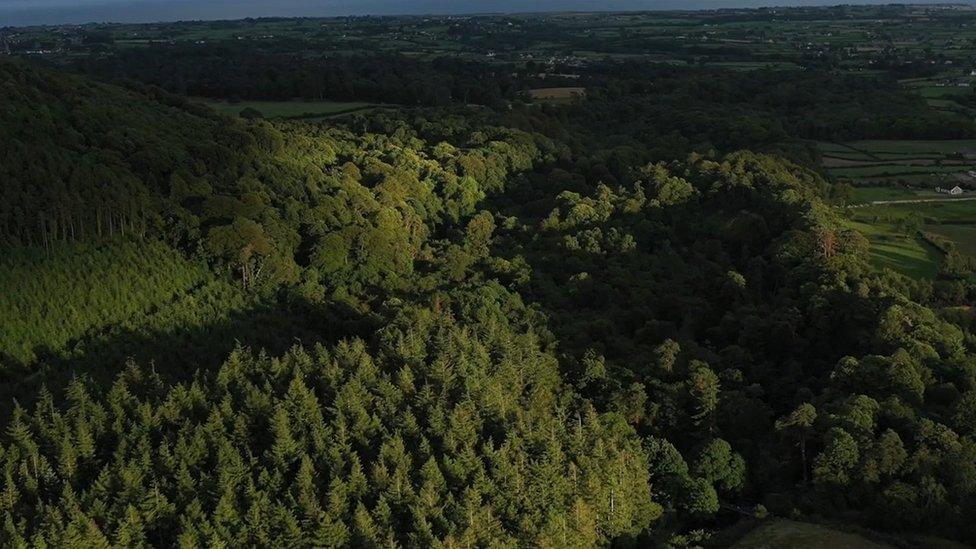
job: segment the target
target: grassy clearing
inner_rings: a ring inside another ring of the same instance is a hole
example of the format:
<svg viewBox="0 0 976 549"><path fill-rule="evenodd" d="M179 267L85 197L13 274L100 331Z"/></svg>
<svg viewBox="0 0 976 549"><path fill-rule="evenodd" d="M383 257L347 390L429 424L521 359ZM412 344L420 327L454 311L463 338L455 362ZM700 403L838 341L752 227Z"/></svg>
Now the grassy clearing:
<svg viewBox="0 0 976 549"><path fill-rule="evenodd" d="M540 88L528 90L529 96L536 101L563 102L568 102L580 97L585 97L585 88L581 87L555 87L553 88Z"/></svg>
<svg viewBox="0 0 976 549"><path fill-rule="evenodd" d="M715 62L707 63L707 66L724 68L732 70L748 71L755 70L771 69L776 70L799 70L800 66L791 62L769 61L719 61Z"/></svg>
<svg viewBox="0 0 976 549"><path fill-rule="evenodd" d="M839 177L856 178L886 176L913 175L933 175L963 173L973 168L968 165L951 165L947 166L923 165L886 164L874 165L852 167L832 168L830 172Z"/></svg>
<svg viewBox="0 0 976 549"><path fill-rule="evenodd" d="M926 225L925 230L946 238L954 243L958 252L975 257L976 257L976 224L941 224L939 225Z"/></svg>
<svg viewBox="0 0 976 549"><path fill-rule="evenodd" d="M869 239L871 263L879 268L888 268L912 278L931 278L937 274L942 257L942 253L925 241L914 231L906 228L910 216L923 231L942 236L954 242L959 252L976 256L976 201L947 201L937 203L882 205L864 207L851 210L849 224ZM892 199L893 194L906 189L863 189L861 197L873 195L877 199Z"/></svg>
<svg viewBox="0 0 976 549"><path fill-rule="evenodd" d="M916 235L909 235L897 229L894 224L880 221L874 222L851 221L850 226L865 235L870 243L870 262L879 269L887 268L909 277L918 279L935 277L938 271L942 253Z"/></svg>
<svg viewBox="0 0 976 549"><path fill-rule="evenodd" d="M938 99L962 96L967 95L971 92L971 88L952 85L950 86L925 86L916 88L915 92L927 99Z"/></svg>
<svg viewBox="0 0 976 549"><path fill-rule="evenodd" d="M949 201L937 203L898 205L888 207L903 215L907 215L916 211L920 216L928 222L943 224L971 223L976 222L976 202L970 201Z"/></svg>
<svg viewBox="0 0 976 549"><path fill-rule="evenodd" d="M974 180L967 172L976 169L976 140L918 141L896 140L866 140L843 143L817 143L822 156L821 165L833 176L850 182L859 187L869 187L855 192L855 202L860 203L883 200L939 197L932 192L935 187L948 187L971 184ZM870 187L913 186L921 190L893 189L886 191Z"/></svg>
<svg viewBox="0 0 976 549"><path fill-rule="evenodd" d="M766 522L753 530L731 547L738 549L776 549L781 548L802 549L832 549L836 548L859 549L889 549L895 546L884 543L876 542L859 535L838 530L815 524L798 522L784 519L775 519Z"/></svg>
<svg viewBox="0 0 976 549"><path fill-rule="evenodd" d="M854 190L852 203L857 204L867 204L875 201L894 200L928 199L943 198L949 199L949 195L937 193L933 190L923 190L901 187L888 187L880 186L878 187L856 187Z"/></svg>
<svg viewBox="0 0 976 549"><path fill-rule="evenodd" d="M964 549L969 546L950 540L928 536L895 534L875 531L852 525L826 525L801 522L785 519L777 518L764 521L750 529L748 533L731 546L736 549L777 549L781 548L816 549L878 549L916 547L924 547L934 549Z"/></svg>
<svg viewBox="0 0 976 549"><path fill-rule="evenodd" d="M860 222L879 222L895 223L906 218L911 215L915 215L926 224L957 224L976 223L976 201L944 201L946 202L883 205L860 208L852 212L852 220Z"/></svg>
<svg viewBox="0 0 976 549"><path fill-rule="evenodd" d="M213 101L207 100L206 104L221 114L232 116L239 116L242 110L249 108L257 110L266 118L309 118L340 114L375 107L375 104L360 102L339 102L319 101L315 102L297 101L249 101L234 103L223 101Z"/></svg>
<svg viewBox="0 0 976 549"><path fill-rule="evenodd" d="M926 153L947 154L970 152L976 150L976 140L863 140L847 143L848 146L875 154L882 153L899 154L897 155Z"/></svg>
<svg viewBox="0 0 976 549"><path fill-rule="evenodd" d="M867 177L858 179L858 184L862 186L885 186L895 184L902 186L921 187L929 189L933 189L940 186L953 186L963 182L964 174L958 173L949 175L931 175L925 174L903 175L892 177Z"/></svg>
<svg viewBox="0 0 976 549"><path fill-rule="evenodd" d="M817 143L823 158L822 164L836 176L853 178L909 176L960 173L976 168L976 140L924 141L890 141L875 140L844 143Z"/></svg>

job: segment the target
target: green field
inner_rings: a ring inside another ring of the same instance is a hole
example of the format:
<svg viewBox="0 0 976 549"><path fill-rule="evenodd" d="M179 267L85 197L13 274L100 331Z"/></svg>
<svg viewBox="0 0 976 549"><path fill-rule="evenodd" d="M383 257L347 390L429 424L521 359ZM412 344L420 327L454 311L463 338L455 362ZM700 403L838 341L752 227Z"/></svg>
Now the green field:
<svg viewBox="0 0 976 549"><path fill-rule="evenodd" d="M850 226L866 236L870 243L870 259L873 266L880 269L887 268L911 278L932 278L937 274L942 255L935 247L925 242L919 235L909 235L897 229L894 224L885 222L851 222Z"/></svg>
<svg viewBox="0 0 976 549"><path fill-rule="evenodd" d="M376 106L375 104L360 102L340 102L318 101L314 102L298 101L248 101L231 103L226 101L214 101L206 100L206 104L221 114L232 116L238 116L242 110L249 108L257 110L266 118L311 118L334 115L367 109Z"/></svg>
<svg viewBox="0 0 976 549"><path fill-rule="evenodd" d="M886 164L857 167L830 168L831 173L840 177L855 178L888 176L895 177L901 175L940 175L967 172L972 167L965 165L943 166L923 165Z"/></svg>
<svg viewBox="0 0 976 549"><path fill-rule="evenodd" d="M734 70L739 70L743 71L768 69L779 70L798 70L802 67L794 63L790 62L762 61L735 61L733 62L717 62L709 63L708 66L719 67Z"/></svg>
<svg viewBox="0 0 976 549"><path fill-rule="evenodd" d="M584 87L554 87L550 88L542 88L532 89L527 92L533 101L553 103L571 103L585 97L586 91Z"/></svg>
<svg viewBox="0 0 976 549"><path fill-rule="evenodd" d="M852 203L857 204L867 204L875 201L898 200L929 199L949 199L949 195L937 193L933 190L908 188L904 187L888 187L880 186L878 187L858 187L854 188Z"/></svg>
<svg viewBox="0 0 976 549"><path fill-rule="evenodd" d="M850 210L850 225L867 237L871 245L870 252L872 264L879 268L888 268L912 278L930 278L938 273L942 253L929 243L925 242L917 232L905 227L909 216L914 217L920 230L942 236L954 242L959 252L976 256L976 201L945 201L947 202L882 205L861 207ZM870 197L876 200L913 198L895 194L908 191L904 189L887 189L869 188L857 190L855 196Z"/></svg>
<svg viewBox="0 0 976 549"><path fill-rule="evenodd" d="M946 155L956 153L976 152L976 140L862 140L845 143L847 147L874 155L884 154L893 155L909 155L931 153ZM831 146L828 150L835 148Z"/></svg>
<svg viewBox="0 0 976 549"><path fill-rule="evenodd" d="M838 530L815 524L798 522L784 519L776 519L765 522L736 543L732 547L738 549L777 549L781 548L800 549L833 549L837 548L854 549L886 549L895 547L886 543L875 542L859 535Z"/></svg>
<svg viewBox="0 0 976 549"><path fill-rule="evenodd" d="M975 181L967 172L976 169L976 140L864 140L842 143L823 142L816 144L822 155L822 166L826 172L842 181L847 181L855 186L853 202L859 204L882 200L948 198L933 191L937 187L966 186Z"/></svg>
<svg viewBox="0 0 976 549"><path fill-rule="evenodd" d="M864 215L880 214L890 218L897 219L903 218L913 213L918 214L926 224L938 224L947 223L952 224L976 222L976 201L947 201L945 202L914 204L901 204L866 208L859 210L857 216Z"/></svg>
<svg viewBox="0 0 976 549"><path fill-rule="evenodd" d="M976 224L942 224L940 225L927 225L925 230L932 233L945 237L955 243L957 251L976 257Z"/></svg>
<svg viewBox="0 0 976 549"><path fill-rule="evenodd" d="M764 521L730 547L737 549L878 549L921 547L936 549L966 549L966 545L942 538L928 536L895 534L869 530L855 526L839 525L824 525L777 518Z"/></svg>

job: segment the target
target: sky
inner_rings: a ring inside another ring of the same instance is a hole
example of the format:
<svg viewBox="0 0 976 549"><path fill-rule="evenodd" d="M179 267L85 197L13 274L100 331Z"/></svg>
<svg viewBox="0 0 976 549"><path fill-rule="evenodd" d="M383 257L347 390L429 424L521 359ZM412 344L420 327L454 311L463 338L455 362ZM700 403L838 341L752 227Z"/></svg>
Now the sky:
<svg viewBox="0 0 976 549"><path fill-rule="evenodd" d="M481 13L498 12L704 9L780 5L831 5L842 3L893 3L893 0L596 0L0 0L0 27L45 24L100 22L147 22L204 19L235 19L266 16L318 16ZM916 0L912 3L940 3L939 0Z"/></svg>

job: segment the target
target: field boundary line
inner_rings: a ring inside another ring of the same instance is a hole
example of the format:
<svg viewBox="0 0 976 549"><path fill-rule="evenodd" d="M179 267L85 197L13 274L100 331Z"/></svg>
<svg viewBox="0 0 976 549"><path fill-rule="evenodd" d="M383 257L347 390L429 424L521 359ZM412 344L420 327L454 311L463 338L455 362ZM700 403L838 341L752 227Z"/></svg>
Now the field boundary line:
<svg viewBox="0 0 976 549"><path fill-rule="evenodd" d="M955 202L970 201L976 200L976 197L965 197L963 198L945 198L923 199L909 199L889 200L873 201L866 205L895 205L900 204L923 203Z"/></svg>

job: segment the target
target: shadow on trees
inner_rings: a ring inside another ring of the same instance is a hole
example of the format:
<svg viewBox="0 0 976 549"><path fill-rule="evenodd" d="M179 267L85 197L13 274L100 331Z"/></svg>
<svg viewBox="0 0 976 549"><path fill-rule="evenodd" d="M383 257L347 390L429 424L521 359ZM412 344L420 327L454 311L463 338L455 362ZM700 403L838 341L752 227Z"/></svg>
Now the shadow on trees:
<svg viewBox="0 0 976 549"><path fill-rule="evenodd" d="M228 314L219 321L167 330L117 329L74 342L69 351L58 352L45 348L34 349L39 359L34 365L0 368L0 421L6 421L16 402L29 409L43 386L53 393L57 401L73 378L88 379L95 388L107 391L129 361L151 368L167 383L180 383L219 368L232 350L239 346L274 356L280 354L297 345L333 344L342 339L356 336L367 337L376 329L376 321L340 303L318 304L295 298L282 298ZM0 364L17 364L11 357L1 356Z"/></svg>
<svg viewBox="0 0 976 549"><path fill-rule="evenodd" d="M782 374L782 365L802 361L804 376L823 377L842 355L854 354L869 334L869 309L849 301L845 309L826 316L805 316L795 312L805 310L796 289L799 283L773 264L772 237L743 239L730 236L727 226L741 211L733 204L704 203L669 207L665 212L615 213L609 221L541 232L520 232L512 236L516 242L495 251L508 259L521 255L532 273L520 292L527 302L536 305L549 319L547 326L558 343L566 381L578 386L587 373L581 359L588 350L606 358L609 377L622 386L629 382L656 378L651 366L655 347L668 337L677 341L696 358L719 365L727 363L743 370L749 379L770 388L795 382ZM633 249L609 249L601 238L613 231L634 236ZM538 227L544 212L559 205L554 201L537 205L524 222ZM592 230L599 230L596 246L586 247L582 238ZM729 282L729 273L742 273L747 283L741 287ZM586 395L603 403L608 393L601 388ZM578 236L580 248L571 249L565 242ZM770 235L781 234L785 227L771 225ZM507 212L518 214L522 211L514 204ZM793 393L776 395L789 402ZM766 220L774 214L759 210Z"/></svg>

